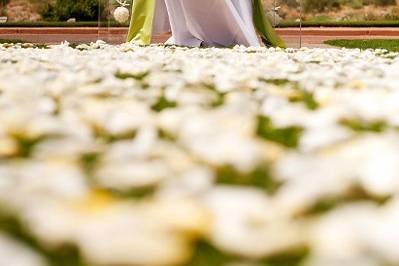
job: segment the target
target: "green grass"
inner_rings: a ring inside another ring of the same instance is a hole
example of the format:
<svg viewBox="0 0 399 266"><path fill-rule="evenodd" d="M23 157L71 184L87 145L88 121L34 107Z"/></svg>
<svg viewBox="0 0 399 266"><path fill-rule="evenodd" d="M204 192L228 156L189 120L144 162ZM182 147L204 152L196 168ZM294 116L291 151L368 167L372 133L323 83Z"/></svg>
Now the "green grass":
<svg viewBox="0 0 399 266"><path fill-rule="evenodd" d="M399 20L373 21L330 21L324 18L323 19L319 19L311 21L307 21L303 22L302 26L305 27L399 27ZM282 28L293 27L299 27L299 22L293 21L288 21L281 23L278 27Z"/></svg>
<svg viewBox="0 0 399 266"><path fill-rule="evenodd" d="M34 48L47 49L49 48L48 45L40 43L29 43L29 42L17 39L0 39L0 44L22 44L22 48ZM30 44L26 46L23 45L26 44Z"/></svg>
<svg viewBox="0 0 399 266"><path fill-rule="evenodd" d="M16 40L12 39L0 39L0 44L10 43L12 44L21 43L25 43L25 41L14 39Z"/></svg>
<svg viewBox="0 0 399 266"><path fill-rule="evenodd" d="M282 128L275 127L269 117L259 116L258 118L257 125L256 134L261 138L274 142L278 143L285 146L289 148L294 148L298 146L303 132L303 128L295 126Z"/></svg>
<svg viewBox="0 0 399 266"><path fill-rule="evenodd" d="M385 49L394 52L399 52L399 39L395 40L396 39L382 39L352 40L338 39L340 40L331 40L325 41L325 45L326 44L339 47L351 48L370 49Z"/></svg>

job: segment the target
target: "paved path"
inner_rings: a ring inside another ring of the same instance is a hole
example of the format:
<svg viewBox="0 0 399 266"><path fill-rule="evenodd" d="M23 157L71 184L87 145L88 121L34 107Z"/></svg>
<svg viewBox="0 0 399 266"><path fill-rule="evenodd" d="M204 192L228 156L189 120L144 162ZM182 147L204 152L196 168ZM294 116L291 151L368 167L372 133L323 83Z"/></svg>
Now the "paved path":
<svg viewBox="0 0 399 266"><path fill-rule="evenodd" d="M72 43L86 43L95 41L101 39L113 43L119 43L123 42L127 32L126 28L66 28L4 28L0 27L0 39L17 39L37 43L59 43L66 40ZM399 39L399 28L315 28L311 27L309 28L304 28L302 32L302 42L304 47L329 47L323 42L330 39L363 39L382 38ZM298 28L281 28L276 30L286 41L289 47L299 47L300 39L300 32ZM169 37L168 33L163 35L157 35L154 39L155 43L163 42Z"/></svg>

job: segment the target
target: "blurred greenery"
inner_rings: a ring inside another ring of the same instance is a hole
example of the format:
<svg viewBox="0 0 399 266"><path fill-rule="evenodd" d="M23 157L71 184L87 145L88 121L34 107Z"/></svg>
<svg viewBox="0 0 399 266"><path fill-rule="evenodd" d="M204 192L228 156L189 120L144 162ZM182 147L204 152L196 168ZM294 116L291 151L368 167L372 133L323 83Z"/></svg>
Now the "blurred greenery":
<svg viewBox="0 0 399 266"><path fill-rule="evenodd" d="M264 139L281 144L285 146L290 148L294 148L298 146L301 137L303 132L303 128L294 126L290 127L281 128L274 126L270 118L261 115L258 119L258 123L256 132L258 136Z"/></svg>
<svg viewBox="0 0 399 266"><path fill-rule="evenodd" d="M388 26L399 26L399 6L396 6L396 0L302 0L306 13L304 17L306 21L303 26L354 26L358 27L367 26L373 26L377 27ZM109 4L115 5L115 0L21 0L21 3L29 3L32 7L33 12L40 13L42 18L41 22L26 23L14 22L16 20L11 18L9 23L0 24L0 27L42 27L90 26L97 26L98 18L100 15L102 21L107 21L110 17L110 9L112 9ZM279 0L278 3L283 5L279 12L284 20L280 26L283 27L294 27L300 24L295 20L299 17L298 8L298 0ZM71 18L75 18L79 23L64 23ZM118 24L111 19L110 26L128 26ZM11 0L0 0L0 4L4 5ZM6 8L0 8L0 12L6 13ZM272 0L266 0L268 8Z"/></svg>
<svg viewBox="0 0 399 266"><path fill-rule="evenodd" d="M20 241L29 246L33 250L42 256L50 266L88 266L83 260L76 247L70 246L65 246L54 248L49 248L38 241L35 236L32 235L26 227L23 222L15 216L0 208L0 231L6 233L15 239Z"/></svg>
<svg viewBox="0 0 399 266"><path fill-rule="evenodd" d="M347 204L365 202L373 203L377 205L383 205L387 203L392 197L386 196L382 196L372 195L365 190L361 185L353 185L344 194L338 195L332 195L321 198L312 205L306 210L302 213L299 214L302 216L309 216L320 215Z"/></svg>
<svg viewBox="0 0 399 266"><path fill-rule="evenodd" d="M44 49L48 49L49 47L48 45L39 43L35 43L35 44L27 42L22 40L14 39L0 39L0 44L21 44L21 48L24 49L31 48ZM27 149L23 148L24 149L26 150ZM26 148L28 147L27 145Z"/></svg>
<svg viewBox="0 0 399 266"><path fill-rule="evenodd" d="M324 43L326 44L339 47L351 48L370 49L385 49L389 51L395 52L399 52L399 39L371 39L363 40L365 39L359 40L349 40L342 39L338 40L329 40Z"/></svg>
<svg viewBox="0 0 399 266"><path fill-rule="evenodd" d="M6 15L6 10L5 5L8 4L9 0L0 0L0 16L2 16Z"/></svg>
<svg viewBox="0 0 399 266"><path fill-rule="evenodd" d="M341 126L342 125L351 129L354 131L359 132L372 132L381 133L388 129L389 127L387 122L382 120L368 121L367 121L360 119L345 119L341 121L340 120Z"/></svg>
<svg viewBox="0 0 399 266"><path fill-rule="evenodd" d="M3 28L10 27L27 27L31 28L36 27L98 27L98 21L86 21L70 22L62 21L64 22L56 21L47 21L33 22L25 21L13 22L9 22L2 24L0 24L0 28L3 27ZM114 27L119 27L128 26L127 24L123 25L115 22L111 22L111 23L106 25L108 25Z"/></svg>
<svg viewBox="0 0 399 266"><path fill-rule="evenodd" d="M305 27L399 27L399 20L390 20L368 21L334 21L325 17L321 17L321 19L316 18L308 21L303 22L302 26ZM293 21L288 21L280 24L279 27L283 28L294 27L299 27L299 22Z"/></svg>
<svg viewBox="0 0 399 266"><path fill-rule="evenodd" d="M309 12L310 11L318 11L320 12L328 10L328 9L339 8L344 5L350 6L354 8L361 8L366 5L372 5L381 6L394 5L396 4L395 0L305 0L304 3L305 10Z"/></svg>
<svg viewBox="0 0 399 266"><path fill-rule="evenodd" d="M265 191L271 194L277 192L281 185L279 182L272 177L269 167L266 165L259 167L247 173L243 173L239 171L232 166L227 165L222 167L217 168L217 183L222 184L234 186L251 186L256 187Z"/></svg>
<svg viewBox="0 0 399 266"><path fill-rule="evenodd" d="M26 42L21 40L17 40L15 39L16 40L6 39L0 39L0 44L11 43L9 44L24 43Z"/></svg>
<svg viewBox="0 0 399 266"><path fill-rule="evenodd" d="M104 9L105 5L105 1L93 0L57 0L53 3L47 3L46 7L41 11L42 19L53 21L65 21L71 18L74 18L78 21L94 21L98 20L99 14L99 9Z"/></svg>
<svg viewBox="0 0 399 266"><path fill-rule="evenodd" d="M284 251L280 253L269 256L268 258L252 261L248 259L247 260L227 254L222 253L217 249L211 245L205 242L201 242L197 244L195 252L190 262L189 262L183 266L215 266L238 265L247 265L270 266L296 266L303 265L304 260L308 257L309 253L309 249L303 246Z"/></svg>

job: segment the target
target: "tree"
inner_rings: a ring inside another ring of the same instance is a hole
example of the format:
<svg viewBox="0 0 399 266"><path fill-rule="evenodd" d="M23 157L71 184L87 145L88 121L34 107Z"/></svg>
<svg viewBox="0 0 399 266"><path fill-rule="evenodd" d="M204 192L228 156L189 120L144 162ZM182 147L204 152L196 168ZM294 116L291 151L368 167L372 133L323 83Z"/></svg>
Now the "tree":
<svg viewBox="0 0 399 266"><path fill-rule="evenodd" d="M9 0L0 0L0 16L6 15L6 5L8 4Z"/></svg>
<svg viewBox="0 0 399 266"><path fill-rule="evenodd" d="M99 14L99 6L104 7L104 1L92 0L56 0L54 4L48 4L46 8L42 11L42 15L44 19L48 20L61 21L65 21L71 18L75 18L79 21L97 21Z"/></svg>

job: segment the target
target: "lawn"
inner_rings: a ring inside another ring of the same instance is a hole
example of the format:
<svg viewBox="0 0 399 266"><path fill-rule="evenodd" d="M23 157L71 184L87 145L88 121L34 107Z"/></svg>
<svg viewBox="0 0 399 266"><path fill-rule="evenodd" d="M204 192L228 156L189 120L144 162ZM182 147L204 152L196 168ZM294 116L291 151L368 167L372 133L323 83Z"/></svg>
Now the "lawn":
<svg viewBox="0 0 399 266"><path fill-rule="evenodd" d="M16 39L0 39L0 44L14 44L21 43L25 43L25 41Z"/></svg>
<svg viewBox="0 0 399 266"><path fill-rule="evenodd" d="M398 40L394 39L374 39L350 40L341 39L337 40L329 40L324 43L326 44L339 47L351 48L370 49L385 49L394 52L399 52L399 38Z"/></svg>
<svg viewBox="0 0 399 266"><path fill-rule="evenodd" d="M0 39L0 44L9 45L17 45L15 44L21 45L21 48L39 48L44 49L49 47L45 44L41 43L30 43L23 40L15 39ZM71 46L75 45L76 44L71 44Z"/></svg>
<svg viewBox="0 0 399 266"><path fill-rule="evenodd" d="M395 20L391 20L369 21L334 21L323 19L313 19L315 20L305 21L302 24L303 27L399 27L399 21ZM299 22L295 21L284 21L278 26L281 27L297 27L299 26Z"/></svg>

